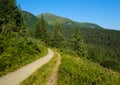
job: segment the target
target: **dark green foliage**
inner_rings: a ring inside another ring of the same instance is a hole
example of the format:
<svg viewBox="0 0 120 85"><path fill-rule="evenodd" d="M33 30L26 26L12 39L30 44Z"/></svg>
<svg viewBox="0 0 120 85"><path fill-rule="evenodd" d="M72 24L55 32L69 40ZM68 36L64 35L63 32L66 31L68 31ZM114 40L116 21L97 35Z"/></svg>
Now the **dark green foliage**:
<svg viewBox="0 0 120 85"><path fill-rule="evenodd" d="M26 36L33 37L34 37L34 29L36 25L40 20L34 15L29 12L25 11L22 11L24 22L24 23L26 27Z"/></svg>
<svg viewBox="0 0 120 85"><path fill-rule="evenodd" d="M30 38L27 37L25 33L25 28L23 20L23 17L21 11L16 5L16 4L15 0L0 0L0 76L5 74L18 68L26 64L31 62L36 59L37 59L45 54L46 54L45 48L43 44L43 46L41 46L41 42L38 41L34 39Z"/></svg>
<svg viewBox="0 0 120 85"><path fill-rule="evenodd" d="M103 61L99 64L102 66L107 68L112 69L116 71L120 72L120 68L119 63L115 62L117 61L109 60L105 60L107 61Z"/></svg>
<svg viewBox="0 0 120 85"><path fill-rule="evenodd" d="M64 35L67 42L66 41L66 46L70 51L71 47L71 45L70 41L71 35L75 27L77 27L80 31L81 35L83 36L84 42L86 45L87 50L88 54L87 58L90 60L95 61L93 62L98 62L100 64L102 61L111 59L119 63L120 65L120 52L119 54L120 48L120 38L119 40L120 35L120 31L110 30L104 29L101 27L95 24L89 23L81 23L77 22L64 18L50 14L46 13L48 14L43 14L44 16L45 21L50 25L52 26L51 27L52 28L48 28L51 33L53 33L54 29L53 30L54 26L53 27L52 24L53 26L56 22L60 22L62 30L63 35ZM39 16L38 16L39 18L41 17Z"/></svg>
<svg viewBox="0 0 120 85"><path fill-rule="evenodd" d="M65 42L64 44L64 38L62 32L62 30L59 23L56 23L54 27L54 31L52 41L52 45L55 47L60 48L64 47Z"/></svg>
<svg viewBox="0 0 120 85"><path fill-rule="evenodd" d="M39 19L37 17L30 13L26 11L22 11L24 19L24 22L26 26L28 31L34 28L37 22L39 22Z"/></svg>
<svg viewBox="0 0 120 85"><path fill-rule="evenodd" d="M81 35L83 36L84 42L86 45L86 49L87 47L88 54L87 58L95 62L101 63L102 61L111 59L119 63L120 65L120 52L119 54L120 48L120 38L119 40L120 35L120 31L110 30L104 29L101 27L95 24L89 23L80 23L64 18L50 14L46 13L48 14L44 14L45 19L48 24L53 25L57 22L60 22L61 24L62 31L64 36L65 36L66 39L67 37L67 47L69 50L71 45L70 42L70 38L72 37L70 37L75 27L77 27L80 31Z"/></svg>
<svg viewBox="0 0 120 85"><path fill-rule="evenodd" d="M16 6L16 4L15 0L1 0L0 3L0 34L2 31L3 34L7 34L11 32L18 32L22 34L23 31L25 31L25 29L23 21L22 15L19 8Z"/></svg>
<svg viewBox="0 0 120 85"><path fill-rule="evenodd" d="M41 17L40 21L36 24L35 29L35 30L34 34L35 38L40 39L46 43L49 41L48 36L47 28L46 27L46 23L43 17L43 15L41 15Z"/></svg>
<svg viewBox="0 0 120 85"><path fill-rule="evenodd" d="M30 38L23 38L19 39L15 37L11 38L9 38L5 36L0 35L0 76L5 74L9 72L10 71L15 70L15 69L20 67L36 59L40 58L41 55L42 57L45 52L46 54L44 46L40 46L40 43L42 43L34 39Z"/></svg>
<svg viewBox="0 0 120 85"><path fill-rule="evenodd" d="M34 34L35 38L40 39L41 31L40 26L40 22L37 22L35 27L35 31Z"/></svg>
<svg viewBox="0 0 120 85"><path fill-rule="evenodd" d="M92 61L100 63L104 61L105 60L113 60L119 63L120 65L120 52L119 54L120 49L119 44L120 46L120 41L119 37L120 35L120 31L111 30L101 29L91 29L87 28L86 30L82 29L81 28L82 33L84 36L85 42L87 43L88 53L88 59L92 60ZM119 69L120 67L120 66L118 67Z"/></svg>
<svg viewBox="0 0 120 85"><path fill-rule="evenodd" d="M64 18L50 14L46 13L48 14L43 14L45 21L49 24L47 28L51 33L49 34L53 34L54 30L54 26L52 26L56 24L55 23L59 22L61 25L63 35L64 35L67 42L65 42L66 44L67 49L71 50L70 45L71 47L70 41L71 35L75 27L77 27L80 31L81 35L83 36L84 42L86 45L87 50L88 54L87 58L92 61L100 63L105 60L110 60L110 59L115 61L119 63L120 65L120 45L119 47L120 43L120 38L119 40L120 35L120 31L110 30L104 29L98 25L90 23L81 23L77 22ZM37 16L40 18L41 18L41 16ZM51 42L50 43L51 45Z"/></svg>
<svg viewBox="0 0 120 85"><path fill-rule="evenodd" d="M75 29L73 32L70 40L71 40L71 45L73 50L80 56L81 56L85 57L86 55L85 45L82 37L80 33L79 29Z"/></svg>
<svg viewBox="0 0 120 85"><path fill-rule="evenodd" d="M3 45L5 37L1 35L0 36L0 56L4 51L5 49Z"/></svg>

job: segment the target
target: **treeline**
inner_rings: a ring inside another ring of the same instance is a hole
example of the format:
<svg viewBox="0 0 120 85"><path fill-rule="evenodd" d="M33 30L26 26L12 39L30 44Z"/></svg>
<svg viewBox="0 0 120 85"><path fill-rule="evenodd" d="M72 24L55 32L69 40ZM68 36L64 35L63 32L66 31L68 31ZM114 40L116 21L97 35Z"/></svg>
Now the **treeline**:
<svg viewBox="0 0 120 85"><path fill-rule="evenodd" d="M36 24L34 31L34 37L38 38L45 42L46 43L50 46L58 48L60 48L74 52L76 52L80 57L84 56L89 59L93 61L94 62L96 62L105 67L108 68L112 69L116 71L120 72L120 52L119 54L120 46L119 48L120 43L119 36L120 36L120 32L118 31L102 29L91 28L87 28L75 27L74 29L68 28L64 25L63 27L61 24L57 23L54 25L52 29L48 28L48 24L46 23L44 19L44 15L41 15L40 21ZM47 30L49 29L50 31Z"/></svg>
<svg viewBox="0 0 120 85"><path fill-rule="evenodd" d="M63 34L63 31L61 26L60 23L56 23L53 27L53 32L47 30L48 28L47 29L47 24L44 19L43 15L41 15L41 17L39 21L35 26L34 30L32 29L34 33L33 32L33 37L36 37L34 38L39 39L44 42L48 45L54 47L64 50L64 49L68 49L73 51L75 52L80 56L86 56L87 54L86 49L85 51L86 47L84 43L84 41L81 34L80 33L79 29L77 28L74 29L69 40L66 38L65 37Z"/></svg>
<svg viewBox="0 0 120 85"><path fill-rule="evenodd" d="M119 40L120 35L120 31L111 30L101 29L94 29L84 28L86 29L80 28L82 35L84 35L85 43L87 44L88 52L88 56L87 58L95 62L99 62L98 63L103 66L114 70L120 72L120 52L119 54L120 49L119 44L120 46L120 38Z"/></svg>
<svg viewBox="0 0 120 85"><path fill-rule="evenodd" d="M107 68L114 69L116 71L120 72L120 52L119 54L120 48L120 38L119 40L120 35L120 31L114 30L109 30L101 28L92 28L77 26L73 24L72 26L68 26L67 24L63 23L62 25L63 33L66 38L70 39L70 34L71 36L73 29L74 31L73 25L75 28L75 26L79 29L82 36L83 36L84 42L86 45L88 56L86 57L94 62L96 62L103 66Z"/></svg>

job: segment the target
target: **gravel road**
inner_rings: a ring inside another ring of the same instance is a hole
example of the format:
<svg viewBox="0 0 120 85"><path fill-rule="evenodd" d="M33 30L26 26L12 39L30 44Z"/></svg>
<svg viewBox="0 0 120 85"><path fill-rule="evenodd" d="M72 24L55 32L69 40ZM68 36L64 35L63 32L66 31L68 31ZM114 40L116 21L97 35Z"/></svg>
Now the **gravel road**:
<svg viewBox="0 0 120 85"><path fill-rule="evenodd" d="M45 56L27 65L21 68L16 70L16 71L9 73L6 75L1 77L0 80L0 85L18 85L24 80L28 77L35 71L43 65L47 63L47 62L51 60L54 54L52 50L50 49L48 49L48 54Z"/></svg>

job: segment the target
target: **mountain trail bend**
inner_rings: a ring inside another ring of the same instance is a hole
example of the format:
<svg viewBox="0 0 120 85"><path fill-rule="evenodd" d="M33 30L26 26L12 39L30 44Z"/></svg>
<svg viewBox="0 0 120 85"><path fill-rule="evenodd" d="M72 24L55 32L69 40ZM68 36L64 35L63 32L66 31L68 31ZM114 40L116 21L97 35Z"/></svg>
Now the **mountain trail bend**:
<svg viewBox="0 0 120 85"><path fill-rule="evenodd" d="M16 71L9 73L6 75L1 77L0 80L0 85L18 85L24 80L28 77L35 71L43 65L47 63L47 62L51 60L54 54L52 50L50 49L48 49L48 54L45 56L31 63L26 65L21 68L16 70Z"/></svg>

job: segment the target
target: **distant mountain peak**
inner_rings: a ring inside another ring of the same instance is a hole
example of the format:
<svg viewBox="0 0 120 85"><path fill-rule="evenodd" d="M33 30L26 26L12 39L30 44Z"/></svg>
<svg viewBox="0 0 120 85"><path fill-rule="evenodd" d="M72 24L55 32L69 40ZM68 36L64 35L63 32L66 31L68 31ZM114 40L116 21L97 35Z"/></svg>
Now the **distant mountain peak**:
<svg viewBox="0 0 120 85"><path fill-rule="evenodd" d="M45 20L48 24L53 25L56 23L58 23L71 26L75 25L73 26L77 26L81 27L79 26L84 27L85 27L89 28L87 27L92 28L102 28L102 27L96 24L92 23L84 22L80 22L74 21L70 19L59 16L56 15L51 13L42 13L42 15L43 15ZM41 14L36 17L40 18L41 16Z"/></svg>
<svg viewBox="0 0 120 85"><path fill-rule="evenodd" d="M70 19L55 15L55 14L50 13L46 12L47 13L42 13L42 15L43 15L46 22L50 25L55 25L55 23L60 23L62 27L73 28L77 27L80 28L100 28L101 30L102 27L96 24L92 23L84 22L80 22L74 21ZM24 11L23 10L24 20L27 27L28 28L34 28L35 25L39 20L41 16L41 14L37 16L35 16L32 14L28 12Z"/></svg>

